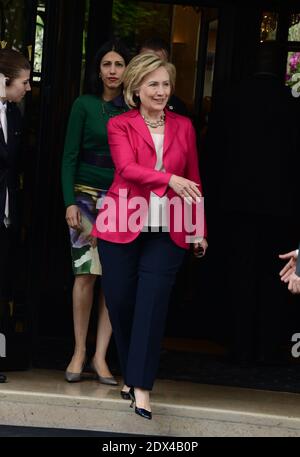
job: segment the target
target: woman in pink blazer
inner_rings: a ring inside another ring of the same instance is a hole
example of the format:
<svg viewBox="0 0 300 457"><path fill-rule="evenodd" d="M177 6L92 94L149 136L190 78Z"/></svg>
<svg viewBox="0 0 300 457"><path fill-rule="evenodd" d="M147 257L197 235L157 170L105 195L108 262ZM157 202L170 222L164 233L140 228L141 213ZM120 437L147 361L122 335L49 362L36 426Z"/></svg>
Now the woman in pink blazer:
<svg viewBox="0 0 300 457"><path fill-rule="evenodd" d="M196 253L204 254L207 247L199 171L194 129L189 119L166 110L166 104L175 86L175 66L162 60L152 53L145 53L137 56L130 62L124 74L125 101L133 110L110 119L107 129L111 153L115 166L114 181L103 201L92 234L99 238L98 246L103 269L103 286L120 360L125 386L121 392L122 398L131 398L135 405L135 412L146 419L152 418L149 396L158 366L161 342L170 294L178 271L186 251L192 242Z"/></svg>

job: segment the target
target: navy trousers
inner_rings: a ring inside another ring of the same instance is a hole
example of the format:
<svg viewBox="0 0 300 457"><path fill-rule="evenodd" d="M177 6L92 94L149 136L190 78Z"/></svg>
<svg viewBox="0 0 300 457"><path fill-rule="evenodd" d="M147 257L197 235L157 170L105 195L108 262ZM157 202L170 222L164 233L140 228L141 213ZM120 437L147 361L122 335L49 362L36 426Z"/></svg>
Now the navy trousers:
<svg viewBox="0 0 300 457"><path fill-rule="evenodd" d="M142 232L134 242L125 244L113 243L101 240L98 243L99 254L103 270L102 285L112 325L125 384L150 390L152 389L158 367L161 344L170 296L177 272L183 260L186 250L174 244L168 233L158 232Z"/></svg>

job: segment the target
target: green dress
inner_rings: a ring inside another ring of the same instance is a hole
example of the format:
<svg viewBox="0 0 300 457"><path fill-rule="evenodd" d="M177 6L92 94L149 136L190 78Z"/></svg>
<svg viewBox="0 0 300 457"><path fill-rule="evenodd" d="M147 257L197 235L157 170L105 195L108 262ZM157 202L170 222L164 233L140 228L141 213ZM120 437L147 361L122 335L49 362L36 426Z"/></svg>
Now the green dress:
<svg viewBox="0 0 300 457"><path fill-rule="evenodd" d="M70 228L71 248L73 271L75 275L82 274L92 274L101 275L102 271L97 249L92 246L89 240L89 235L96 218L100 202L113 181L114 167L110 154L106 126L109 118L122 113L128 110L121 96L111 101L107 102L94 95L83 95L76 99L73 105L69 119L62 163L62 186L65 206L76 205L80 208L82 219L82 230L75 230Z"/></svg>

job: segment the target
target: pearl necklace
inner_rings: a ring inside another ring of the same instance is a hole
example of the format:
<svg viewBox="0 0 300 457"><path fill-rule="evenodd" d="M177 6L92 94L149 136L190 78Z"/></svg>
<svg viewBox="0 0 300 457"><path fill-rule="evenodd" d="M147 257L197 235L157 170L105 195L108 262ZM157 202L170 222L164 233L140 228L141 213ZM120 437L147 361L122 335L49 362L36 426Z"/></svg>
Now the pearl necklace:
<svg viewBox="0 0 300 457"><path fill-rule="evenodd" d="M148 120L143 114L142 116L147 126L151 127L149 128L154 128L154 129L158 127L163 126L165 123L165 113L163 113L160 118L156 121L152 121Z"/></svg>

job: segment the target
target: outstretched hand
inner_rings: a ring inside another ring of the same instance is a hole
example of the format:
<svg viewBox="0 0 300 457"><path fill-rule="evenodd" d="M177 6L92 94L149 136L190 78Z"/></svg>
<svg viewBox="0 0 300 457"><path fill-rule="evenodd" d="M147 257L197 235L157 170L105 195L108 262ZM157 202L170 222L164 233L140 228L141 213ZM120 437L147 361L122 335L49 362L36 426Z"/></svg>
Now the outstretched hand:
<svg viewBox="0 0 300 457"><path fill-rule="evenodd" d="M279 255L280 258L288 261L284 267L279 273L282 281L285 283L288 283L288 290L294 294L300 294L300 277L296 273L296 267L298 255L298 251L295 250L288 253Z"/></svg>
<svg viewBox="0 0 300 457"><path fill-rule="evenodd" d="M300 292L300 278L296 273L292 273L289 278L289 282L288 287L289 291L293 293L294 294L299 294Z"/></svg>
<svg viewBox="0 0 300 457"><path fill-rule="evenodd" d="M289 278L293 272L294 274L296 270L296 263L298 256L298 254L296 250L295 250L285 254L280 254L279 257L284 260L288 260L288 261L281 271L279 273L280 276L282 281L286 283L289 281Z"/></svg>

